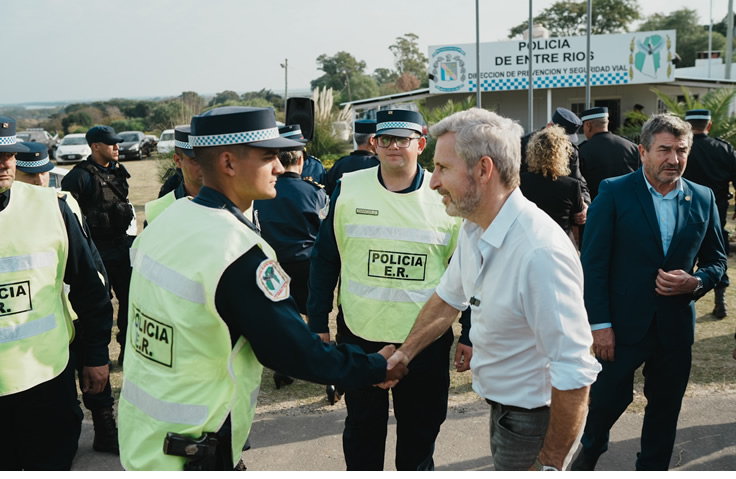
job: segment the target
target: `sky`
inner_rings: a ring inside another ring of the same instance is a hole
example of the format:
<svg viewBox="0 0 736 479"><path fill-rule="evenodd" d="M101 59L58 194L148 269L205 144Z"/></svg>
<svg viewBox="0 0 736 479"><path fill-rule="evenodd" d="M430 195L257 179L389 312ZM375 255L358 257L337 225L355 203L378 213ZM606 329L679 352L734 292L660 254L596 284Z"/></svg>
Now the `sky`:
<svg viewBox="0 0 736 479"><path fill-rule="evenodd" d="M0 5L0 29L3 45L0 60L0 104L178 96L183 91L195 91L205 96L229 89L240 93L266 88L283 95L286 71L280 66L288 59L288 90L308 90L310 81L321 76L315 59L322 54L332 55L343 50L366 62L366 74L378 68L394 68L390 46L396 38L410 32L418 35L421 49L426 55L429 45L475 43L475 0L417 0L409 3L393 0L165 0L1 0ZM480 0L480 42L507 41L510 28L528 19L530 1ZM708 23L711 2L714 23L725 17L729 0L638 0L644 16L687 8L696 9L701 24ZM532 0L534 16L553 4L555 0Z"/></svg>

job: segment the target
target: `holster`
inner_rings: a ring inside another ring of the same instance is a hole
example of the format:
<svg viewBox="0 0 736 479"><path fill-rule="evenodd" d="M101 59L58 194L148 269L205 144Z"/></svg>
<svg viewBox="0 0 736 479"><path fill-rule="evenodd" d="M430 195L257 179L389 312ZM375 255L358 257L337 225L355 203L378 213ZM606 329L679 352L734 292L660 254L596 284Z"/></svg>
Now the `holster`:
<svg viewBox="0 0 736 479"><path fill-rule="evenodd" d="M217 470L216 465L216 451L218 443L218 439L215 433L205 433L199 438L195 439L179 434L168 432L164 441L163 450L164 454L182 457L186 458L185 471L206 471Z"/></svg>

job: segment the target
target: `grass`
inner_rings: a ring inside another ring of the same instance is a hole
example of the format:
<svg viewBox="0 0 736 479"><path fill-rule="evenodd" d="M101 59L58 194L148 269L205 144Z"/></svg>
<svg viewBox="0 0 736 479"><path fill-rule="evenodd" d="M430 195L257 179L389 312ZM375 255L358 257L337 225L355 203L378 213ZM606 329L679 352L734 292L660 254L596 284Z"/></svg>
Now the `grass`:
<svg viewBox="0 0 736 479"><path fill-rule="evenodd" d="M709 293L696 303L697 321L693 351L693 365L690 382L686 396L696 396L736 392L736 364L731 355L736 343L733 336L736 329L736 285L727 289L727 300L731 308L728 318L718 321L710 314L713 308L713 292ZM261 388L258 400L258 414L273 413L292 415L327 412L344 407L344 400L331 407L327 401L324 386L297 380L291 385L275 389L271 370L264 369ZM160 185L159 176L160 160L153 159L135 162L124 162L131 175L130 199L136 209L140 232L142 228L144 206L146 202L156 198ZM451 359L448 364L451 369L450 406L460 408L465 404L479 401L477 394L471 390L471 372L457 373L451 366ZM642 392L643 379L639 371L635 383L635 398L628 412L642 413L645 403ZM122 369L116 366L111 374L114 397L118 398L122 381ZM110 349L112 358L116 361L120 348L113 338L118 329L114 328ZM729 269L736 272L736 256L730 256ZM728 230L735 231L734 223L729 220ZM331 329L335 332L334 313L331 319ZM459 324L455 323L454 332L459 336ZM453 346L451 358L455 355Z"/></svg>

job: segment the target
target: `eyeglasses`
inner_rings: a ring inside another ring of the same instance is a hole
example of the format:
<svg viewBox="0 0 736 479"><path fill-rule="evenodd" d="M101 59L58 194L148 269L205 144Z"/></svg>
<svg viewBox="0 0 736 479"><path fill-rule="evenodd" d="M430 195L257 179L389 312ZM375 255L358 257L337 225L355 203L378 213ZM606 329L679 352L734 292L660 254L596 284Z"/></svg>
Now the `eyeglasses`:
<svg viewBox="0 0 736 479"><path fill-rule="evenodd" d="M404 137L382 136L376 137L378 146L385 148L390 148L391 144L395 142L398 148L408 148L412 140L421 138L419 137Z"/></svg>

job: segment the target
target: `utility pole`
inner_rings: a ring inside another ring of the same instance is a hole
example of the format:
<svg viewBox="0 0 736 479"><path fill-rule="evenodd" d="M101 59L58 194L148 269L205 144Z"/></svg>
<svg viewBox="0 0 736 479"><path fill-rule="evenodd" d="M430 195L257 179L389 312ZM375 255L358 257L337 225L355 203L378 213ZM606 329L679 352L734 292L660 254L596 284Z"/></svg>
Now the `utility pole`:
<svg viewBox="0 0 736 479"><path fill-rule="evenodd" d="M476 82L477 86L476 103L476 107L481 108L481 92L480 69L480 52L479 29L479 0L476 0L475 4L476 8Z"/></svg>
<svg viewBox="0 0 736 479"><path fill-rule="evenodd" d="M533 30L533 19L532 8L533 0L529 0L528 40L528 60L529 64L528 77L528 106L529 110L528 115L528 130L529 132L533 131L533 79L532 58Z"/></svg>
<svg viewBox="0 0 736 479"><path fill-rule="evenodd" d="M587 0L587 41L586 64L586 77L585 100L585 108L586 110L591 108L591 80L590 67L591 45L592 16L592 0Z"/></svg>
<svg viewBox="0 0 736 479"><path fill-rule="evenodd" d="M284 63L279 65L285 70L285 82L284 99L285 103L288 97L288 59L285 59Z"/></svg>

